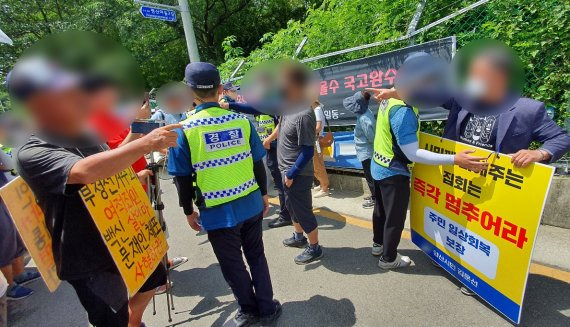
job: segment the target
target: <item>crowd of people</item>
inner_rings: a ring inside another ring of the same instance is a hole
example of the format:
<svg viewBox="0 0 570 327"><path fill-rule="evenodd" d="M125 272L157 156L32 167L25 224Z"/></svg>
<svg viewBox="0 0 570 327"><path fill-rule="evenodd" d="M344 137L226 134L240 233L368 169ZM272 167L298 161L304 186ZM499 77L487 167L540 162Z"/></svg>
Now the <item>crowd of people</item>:
<svg viewBox="0 0 570 327"><path fill-rule="evenodd" d="M132 165L144 185L151 173L144 157L153 151L167 155L167 171L173 176L181 207L191 229L206 232L222 273L240 307L233 320L236 326L273 325L282 313L281 303L275 299L262 238L262 222L269 209L267 167L279 197L279 215L267 225L272 228L290 226L292 234L284 235L283 246L303 249L292 259L296 264L303 265L322 259L327 250L319 243L318 222L313 212L313 198L328 196L330 191L321 142L328 123L319 100L308 99L306 90L311 86L311 73L294 65L283 71L281 101L294 110L279 116L263 112L253 104L237 102L239 88L229 82L223 83L216 67L210 63L194 62L186 65L184 84L178 83L161 94L163 107L151 115L148 98L136 113L136 118L163 121L167 124L142 135L117 124L107 109L117 105L113 85L104 80L83 83L81 78L46 61L24 60L15 66L6 83L13 99L22 102L38 128L24 145L13 151L12 157L2 153L0 179L3 187L17 172L31 187L44 214L53 244L52 248L59 278L73 287L93 326L143 327L142 316L153 295L166 289L166 272L186 262L188 258L178 257L159 265L136 294L129 297L116 266L78 192L82 186L111 176ZM378 257L378 266L383 269L403 268L411 264L411 258L397 253L409 203L411 164L454 165L477 172L487 169L486 157L473 156L473 150L443 155L419 148L419 110L414 100L429 98L450 111L443 137L495 151L510 154L515 167L525 167L534 162L553 162L570 150L570 136L545 114L544 103L515 95L511 86L512 67L506 53L497 50L480 53L473 58L466 73L469 87L463 95L426 88L437 72L426 70L432 57L424 52L409 55L402 67L415 67L412 74L398 74L398 87L389 89L364 89L343 100L344 107L357 115L353 140L370 192L362 207L372 209L373 234L371 241L371 254ZM24 247L3 205L0 211L0 268L7 282L7 297L14 301L31 295L32 291L23 285L41 277L37 272L24 270ZM489 122L485 137L473 137L472 127L479 121ZM84 132L87 121L98 131L97 136ZM378 114L372 113L370 101L378 101ZM528 149L535 140L543 145L537 149ZM473 294L465 287L464 294ZM255 117L251 121L244 114Z"/></svg>

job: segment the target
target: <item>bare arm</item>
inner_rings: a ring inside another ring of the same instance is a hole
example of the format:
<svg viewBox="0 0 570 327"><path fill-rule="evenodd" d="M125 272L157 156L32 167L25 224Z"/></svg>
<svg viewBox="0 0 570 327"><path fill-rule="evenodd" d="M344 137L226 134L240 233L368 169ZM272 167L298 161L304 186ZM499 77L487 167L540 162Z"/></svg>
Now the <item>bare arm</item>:
<svg viewBox="0 0 570 327"><path fill-rule="evenodd" d="M269 149L270 149L270 146L273 141L278 138L278 135L279 125L276 125L275 129L273 131L263 142L263 144L264 148Z"/></svg>
<svg viewBox="0 0 570 327"><path fill-rule="evenodd" d="M316 135L319 135L321 133L322 129L323 126L322 121L317 121L316 124Z"/></svg>
<svg viewBox="0 0 570 327"><path fill-rule="evenodd" d="M144 135L142 134L136 133L132 133L132 131L130 131L123 141L121 143L119 146L120 147L133 141L139 139Z"/></svg>
<svg viewBox="0 0 570 327"><path fill-rule="evenodd" d="M129 166L146 153L176 145L177 133L173 129L182 127L178 124L173 124L156 129L145 136L122 146L116 149L99 153L85 158L75 163L71 169L68 177L67 184L88 184L108 177L120 172Z"/></svg>
<svg viewBox="0 0 570 327"><path fill-rule="evenodd" d="M277 139L278 138L279 126L280 125L276 125L275 129L273 131L268 137L266 140L270 140L268 141L271 142Z"/></svg>
<svg viewBox="0 0 570 327"><path fill-rule="evenodd" d="M373 98L377 101L379 102L385 99L395 98L396 99L401 99L397 92L395 88L388 89L374 88L366 88L365 90L373 93Z"/></svg>

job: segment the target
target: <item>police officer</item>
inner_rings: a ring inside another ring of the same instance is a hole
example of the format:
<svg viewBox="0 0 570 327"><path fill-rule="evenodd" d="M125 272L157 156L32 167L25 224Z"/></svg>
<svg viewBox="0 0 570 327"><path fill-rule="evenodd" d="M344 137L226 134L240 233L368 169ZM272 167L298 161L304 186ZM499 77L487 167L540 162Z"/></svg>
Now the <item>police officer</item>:
<svg viewBox="0 0 570 327"><path fill-rule="evenodd" d="M193 92L196 105L195 113L182 122L183 128L179 133L177 148L171 148L168 169L170 174L174 175L180 201L191 227L198 231L204 228L220 265L224 277L232 289L240 308L234 319L235 326L249 326L261 321L262 325L272 324L281 314L281 304L273 298L272 285L262 240L262 220L269 207L265 171L262 159L266 152L251 123L242 115L220 108L218 101L222 89L219 72L211 63L196 62L188 65L185 72L186 82ZM242 249L249 266L250 276L242 259ZM194 211L193 200L200 211L200 216Z"/></svg>
<svg viewBox="0 0 570 327"><path fill-rule="evenodd" d="M220 96L220 103L231 103L236 102L237 97L238 95L237 91L240 91L240 87L239 86L235 86L232 82L229 81L223 84L223 92Z"/></svg>
<svg viewBox="0 0 570 327"><path fill-rule="evenodd" d="M373 178L376 198L373 215L373 239L372 254L380 257L378 266L383 269L391 269L409 266L411 262L409 257L400 255L397 251L406 217L410 193L410 169L413 162L434 165L451 165L456 164L464 168L479 171L485 168L487 164L481 161L486 158L469 156L472 150L463 151L454 155L433 153L419 148L419 110L403 101L395 98L389 98L381 102L378 113L373 155L371 166L371 174ZM431 57L426 53L420 52L411 54L405 61L398 73L397 83L402 87L397 91L406 94L415 93L415 89L433 79L435 71L415 69L411 76L400 72L409 70L409 67L430 67ZM374 93L377 100L382 99L379 89L365 89Z"/></svg>

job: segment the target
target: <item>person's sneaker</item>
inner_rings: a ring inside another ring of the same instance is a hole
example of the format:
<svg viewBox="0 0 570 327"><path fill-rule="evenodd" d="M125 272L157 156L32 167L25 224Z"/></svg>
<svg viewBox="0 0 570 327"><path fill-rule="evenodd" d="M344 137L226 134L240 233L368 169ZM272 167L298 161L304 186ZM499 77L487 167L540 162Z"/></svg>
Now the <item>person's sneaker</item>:
<svg viewBox="0 0 570 327"><path fill-rule="evenodd" d="M320 259L324 256L323 255L322 247L319 245L316 249L309 245L308 245L302 253L297 256L294 260L296 264L303 265Z"/></svg>
<svg viewBox="0 0 570 327"><path fill-rule="evenodd" d="M19 300L24 299L32 295L34 292L33 290L22 286L17 284L12 285L14 286L9 287L8 291L6 292L6 296L8 300L12 300L15 301Z"/></svg>
<svg viewBox="0 0 570 327"><path fill-rule="evenodd" d="M284 240L283 239L283 244L288 247L294 247L301 248L305 247L308 243L307 239L304 235L303 238L301 240L297 240L295 237L295 233L293 233L293 234L291 237Z"/></svg>
<svg viewBox="0 0 570 327"><path fill-rule="evenodd" d="M155 289L155 295L158 295L166 293L167 289L167 284L165 283L164 285L160 286ZM173 286L173 282L171 280L169 284L170 288L174 287Z"/></svg>
<svg viewBox="0 0 570 327"><path fill-rule="evenodd" d="M383 254L383 245L377 244L378 243L373 243L372 247L372 251L371 251L373 256L379 256Z"/></svg>
<svg viewBox="0 0 570 327"><path fill-rule="evenodd" d="M312 188L312 190L316 192L320 191L321 190L321 186L319 185Z"/></svg>
<svg viewBox="0 0 570 327"><path fill-rule="evenodd" d="M187 257L175 257L171 259L171 262L169 262L169 269L172 270L189 261Z"/></svg>
<svg viewBox="0 0 570 327"><path fill-rule="evenodd" d="M401 268L405 267L410 266L411 262L410 258L406 256L402 256L398 253L396 259L392 262L387 262L385 261L381 258L379 259L378 266L383 269L392 269Z"/></svg>
<svg viewBox="0 0 570 327"><path fill-rule="evenodd" d="M281 217L279 217L269 223L268 226L270 228L275 228L292 225L292 221L291 220L287 220Z"/></svg>
<svg viewBox="0 0 570 327"><path fill-rule="evenodd" d="M468 288L464 286L461 286L460 290L462 294L466 295L467 296L473 296L477 294Z"/></svg>
<svg viewBox="0 0 570 327"><path fill-rule="evenodd" d="M329 196L329 192L326 192L322 190L320 190L316 192L313 196L315 198L319 198Z"/></svg>
<svg viewBox="0 0 570 327"><path fill-rule="evenodd" d="M17 284L22 286L41 278L41 276L39 272L35 271L25 271L25 272L18 276L14 278L14 282Z"/></svg>
<svg viewBox="0 0 570 327"><path fill-rule="evenodd" d="M362 206L365 209L370 209L374 208L375 204L375 202L372 198L368 197L370 198L365 198L363 203Z"/></svg>
<svg viewBox="0 0 570 327"><path fill-rule="evenodd" d="M248 313L243 312L239 310L233 319L234 325L236 327L243 327L252 326L256 324L259 320L260 318L256 315L255 315Z"/></svg>
<svg viewBox="0 0 570 327"><path fill-rule="evenodd" d="M282 307L279 301L275 300L274 301L276 305L276 309L275 312L271 315L267 316L264 316L260 318L260 326L265 327L274 326L275 323L280 316L282 312Z"/></svg>

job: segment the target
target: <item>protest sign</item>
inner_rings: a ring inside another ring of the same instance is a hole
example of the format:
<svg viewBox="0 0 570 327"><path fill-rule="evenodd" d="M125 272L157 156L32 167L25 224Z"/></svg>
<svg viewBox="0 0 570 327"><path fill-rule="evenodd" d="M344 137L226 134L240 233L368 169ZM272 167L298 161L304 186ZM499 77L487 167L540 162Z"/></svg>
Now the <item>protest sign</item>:
<svg viewBox="0 0 570 327"><path fill-rule="evenodd" d="M455 50L455 36L445 38L411 46L380 54L317 69L315 71L319 80L319 100L324 106L323 111L332 126L354 125L356 121L356 115L350 111L346 110L343 105L343 99L367 88L391 88L394 84L397 71L410 53L422 51L450 62ZM420 108L420 120L439 120L447 118L448 111L442 108ZM379 106L377 101L370 101L369 107L375 114Z"/></svg>
<svg viewBox="0 0 570 327"><path fill-rule="evenodd" d="M455 166L434 166L415 164L412 175L411 210L411 232L413 242L452 275L512 321L519 323L532 254L545 201L555 168L540 164L532 164L525 168L514 168L509 156L422 133L420 139L420 148L439 153L454 153L469 149L476 150L475 156L488 156L489 168L480 174Z"/></svg>
<svg viewBox="0 0 570 327"><path fill-rule="evenodd" d="M57 275L56 267L53 256L52 247L52 240L45 223L44 215L40 207L37 205L35 196L29 186L21 177L18 177L0 189L0 195L11 216L18 231L29 253L33 259L46 285L51 292L55 291L61 282Z"/></svg>
<svg viewBox="0 0 570 327"><path fill-rule="evenodd" d="M130 296L136 293L155 269L166 253L168 246L163 231L147 196L136 174L131 167L113 176L84 186L79 192L105 243L127 287Z"/></svg>

